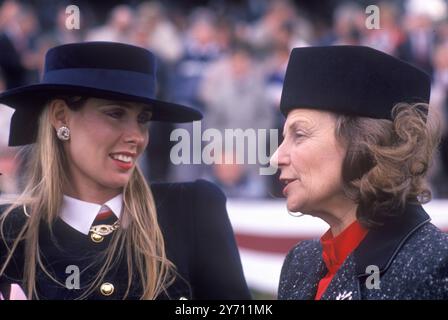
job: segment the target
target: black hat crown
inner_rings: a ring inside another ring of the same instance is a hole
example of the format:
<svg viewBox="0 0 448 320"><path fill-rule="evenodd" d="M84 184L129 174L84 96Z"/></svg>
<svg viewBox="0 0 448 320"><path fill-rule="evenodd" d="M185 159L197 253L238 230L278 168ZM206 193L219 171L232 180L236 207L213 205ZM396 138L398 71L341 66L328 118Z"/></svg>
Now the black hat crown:
<svg viewBox="0 0 448 320"><path fill-rule="evenodd" d="M308 108L325 110L352 115L384 119L392 119L391 111L396 104L402 102L420 102L429 103L431 81L429 75L408 63L372 48L361 46L329 46L325 47L306 47L293 49L288 64L282 92L280 108L285 117L290 110L298 108Z"/></svg>

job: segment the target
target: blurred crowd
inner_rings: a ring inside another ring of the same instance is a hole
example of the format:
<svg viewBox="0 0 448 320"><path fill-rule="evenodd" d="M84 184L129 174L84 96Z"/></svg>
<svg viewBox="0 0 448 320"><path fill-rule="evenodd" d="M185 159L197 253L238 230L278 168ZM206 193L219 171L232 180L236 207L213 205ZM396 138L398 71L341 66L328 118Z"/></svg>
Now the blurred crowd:
<svg viewBox="0 0 448 320"><path fill-rule="evenodd" d="M205 114L201 129L213 128L222 132L226 129L278 129L279 141L284 119L278 111L282 84L290 51L298 46L350 44L370 46L396 56L418 66L431 74L433 82L432 110L437 111L441 120L444 139L431 173L431 184L435 197L448 197L448 131L446 124L448 101L448 29L447 2L443 0L413 0L385 1L376 3L380 11L380 29L367 29L366 24L366 1L351 2L330 1L332 15L328 21L319 18L319 12L313 12L301 3L283 0L206 1L200 6L181 7L174 1L126 1L100 12L86 1L78 1L81 23L79 31L66 28L66 3L59 1L45 1L33 2L5 0L0 5L0 91L38 81L42 71L45 52L53 46L80 41L114 41L134 44L151 50L159 59L158 80L158 98L197 107ZM170 134L174 128L182 128L192 133L192 125L173 125L154 122L150 129L150 144L141 164L150 181L181 181L204 177L217 183L229 197L254 198L270 198L280 196L276 176L260 176L257 166L241 164L185 165L173 165L170 160L170 150L177 141L170 141ZM16 159L17 148L6 148L11 110L0 105L0 178L0 190L7 193L16 192L20 186L16 173L22 171ZM269 136L257 137L269 147ZM235 150L226 148L223 157L228 154L232 157ZM320 10L316 4L312 10Z"/></svg>

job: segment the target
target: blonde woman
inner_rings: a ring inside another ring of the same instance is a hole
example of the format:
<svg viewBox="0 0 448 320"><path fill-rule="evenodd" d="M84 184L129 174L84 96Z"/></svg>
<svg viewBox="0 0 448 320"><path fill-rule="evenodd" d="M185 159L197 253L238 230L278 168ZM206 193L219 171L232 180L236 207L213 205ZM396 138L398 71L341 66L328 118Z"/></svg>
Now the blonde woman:
<svg viewBox="0 0 448 320"><path fill-rule="evenodd" d="M448 235L430 223L430 218L421 205L430 200L430 192L425 183L425 177L440 136L428 112L430 89L430 77L423 72L409 64L371 48L354 46L296 48L292 51L286 73L281 102L281 111L285 116L284 139L271 160L281 171L280 179L284 184L284 193L289 211L315 216L327 222L330 228L320 239L303 241L291 250L284 262L278 293L280 299L348 300L353 299L448 299Z"/></svg>
<svg viewBox="0 0 448 320"><path fill-rule="evenodd" d="M1 207L0 283L3 295L7 297L12 284L20 284L29 299L244 299L250 298L242 272L239 256L225 207L225 197L216 187L205 181L177 184L156 184L148 186L136 162L148 143L148 125L150 120L181 122L200 120L202 114L191 108L155 99L155 63L153 55L145 49L118 43L92 42L65 45L54 48L47 53L44 77L40 84L10 90L0 95L0 102L15 109L11 124L9 146L27 145L29 162L25 189L15 201Z"/></svg>

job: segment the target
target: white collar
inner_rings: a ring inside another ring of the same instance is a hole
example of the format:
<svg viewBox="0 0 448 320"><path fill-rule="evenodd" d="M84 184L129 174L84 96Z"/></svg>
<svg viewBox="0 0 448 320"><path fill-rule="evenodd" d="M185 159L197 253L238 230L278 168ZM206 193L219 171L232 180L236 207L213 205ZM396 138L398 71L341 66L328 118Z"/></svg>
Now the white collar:
<svg viewBox="0 0 448 320"><path fill-rule="evenodd" d="M82 233L88 235L90 230L90 228L100 210L106 205L113 213L119 219L121 215L123 203L123 195L120 194L101 205L94 203L87 202L64 195L60 215L61 219L73 228Z"/></svg>

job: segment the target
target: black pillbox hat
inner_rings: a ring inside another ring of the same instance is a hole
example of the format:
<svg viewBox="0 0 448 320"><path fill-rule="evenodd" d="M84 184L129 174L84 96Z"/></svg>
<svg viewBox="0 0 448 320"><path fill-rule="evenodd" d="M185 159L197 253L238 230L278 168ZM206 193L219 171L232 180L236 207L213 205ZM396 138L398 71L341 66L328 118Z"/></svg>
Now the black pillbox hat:
<svg viewBox="0 0 448 320"><path fill-rule="evenodd" d="M293 49L290 57L283 86L280 108L285 117L290 110L298 108L307 108L324 110L351 115L383 119L392 119L391 111L395 104L402 102L412 103L417 102L429 103L431 81L429 75L410 64L377 50L362 46L330 46L326 47L306 47Z"/></svg>

